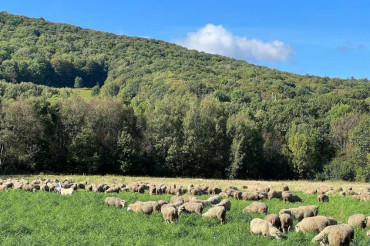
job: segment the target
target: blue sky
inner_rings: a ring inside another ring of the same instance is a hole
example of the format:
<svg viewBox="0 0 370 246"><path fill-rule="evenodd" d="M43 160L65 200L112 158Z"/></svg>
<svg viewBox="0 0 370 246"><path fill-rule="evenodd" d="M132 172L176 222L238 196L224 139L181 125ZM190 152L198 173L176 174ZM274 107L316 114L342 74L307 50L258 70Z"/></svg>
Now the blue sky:
<svg viewBox="0 0 370 246"><path fill-rule="evenodd" d="M19 14L34 17L43 17L47 20L72 24L87 28L127 35L153 38L178 43L186 47L243 59L249 62L295 73L345 78L353 76L357 78L370 78L370 1L357 0L353 1L328 0L292 1L241 1L237 0L229 1L195 1L189 0L185 1L111 0L0 0L0 9L13 14Z"/></svg>

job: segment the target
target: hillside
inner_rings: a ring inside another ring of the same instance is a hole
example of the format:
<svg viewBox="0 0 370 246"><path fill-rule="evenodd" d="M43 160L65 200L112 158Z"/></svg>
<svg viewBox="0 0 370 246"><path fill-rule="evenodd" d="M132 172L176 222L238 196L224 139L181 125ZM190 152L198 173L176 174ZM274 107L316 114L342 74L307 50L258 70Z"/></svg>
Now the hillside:
<svg viewBox="0 0 370 246"><path fill-rule="evenodd" d="M0 145L0 168L5 172L30 172L123 173L139 175L192 176L230 178L266 178L270 179L305 178L359 180L370 180L370 132L369 101L370 88L368 80L340 79L287 73L220 56L189 50L173 44L157 40L116 35L43 20L12 15L5 12L0 12L0 83L1 108ZM60 89L50 87L93 87L91 92L66 88Z"/></svg>

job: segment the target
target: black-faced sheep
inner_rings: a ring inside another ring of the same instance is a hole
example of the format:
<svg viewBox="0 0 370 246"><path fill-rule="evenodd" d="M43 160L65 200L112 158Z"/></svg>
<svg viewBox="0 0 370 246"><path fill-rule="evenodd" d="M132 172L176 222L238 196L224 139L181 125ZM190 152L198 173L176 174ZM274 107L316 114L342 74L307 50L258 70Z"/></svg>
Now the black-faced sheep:
<svg viewBox="0 0 370 246"><path fill-rule="evenodd" d="M252 213L267 214L268 212L268 207L265 203L259 202L256 201L251 204L243 209L243 213L248 212Z"/></svg>
<svg viewBox="0 0 370 246"><path fill-rule="evenodd" d="M348 225L355 227L355 226L359 226L361 228L365 228L366 226L366 216L363 214L357 214L350 216L348 219Z"/></svg>
<svg viewBox="0 0 370 246"><path fill-rule="evenodd" d="M104 202L105 205L110 206L115 206L117 208L123 208L125 205L126 201L115 197L107 197Z"/></svg>
<svg viewBox="0 0 370 246"><path fill-rule="evenodd" d="M268 214L270 215L266 215L264 219L265 220L269 222L275 227L279 229L281 226L281 224L279 216L278 216L275 214Z"/></svg>
<svg viewBox="0 0 370 246"><path fill-rule="evenodd" d="M349 246L352 241L354 237L354 231L353 227L346 224L341 224L337 225L333 225L327 227L317 235L314 237L312 241L315 242L322 244L320 245L325 245L330 244L328 245L343 246Z"/></svg>
<svg viewBox="0 0 370 246"><path fill-rule="evenodd" d="M318 202L321 203L325 202L329 202L329 196L325 194L319 194L317 198Z"/></svg>
<svg viewBox="0 0 370 246"><path fill-rule="evenodd" d="M267 237L272 237L278 239L282 238L281 237L281 233L280 230L273 226L270 222L257 218L256 218L252 220L250 224L250 230L252 234L260 234Z"/></svg>
<svg viewBox="0 0 370 246"><path fill-rule="evenodd" d="M279 216L280 220L281 226L282 231L285 233L289 232L293 226L293 218L290 214L284 213Z"/></svg>
<svg viewBox="0 0 370 246"><path fill-rule="evenodd" d="M294 193L288 191L284 191L283 193L282 191L282 198L285 203L288 202L303 202L304 200L299 197L299 196Z"/></svg>
<svg viewBox="0 0 370 246"><path fill-rule="evenodd" d="M224 199L219 203L214 206L222 206L227 210L225 211L230 211L231 207L231 203L228 199Z"/></svg>
<svg viewBox="0 0 370 246"><path fill-rule="evenodd" d="M338 222L334 219L329 217L321 216L314 216L316 217L311 217L305 218L300 222L296 225L295 230L296 228L296 232L302 232L304 233L309 232L313 232L318 233L322 231L325 227L332 225L336 225L337 223Z"/></svg>
<svg viewBox="0 0 370 246"><path fill-rule="evenodd" d="M206 218L217 218L223 225L226 221L226 209L224 207L220 206L215 206L211 208L205 213L201 215L203 216L201 217Z"/></svg>
<svg viewBox="0 0 370 246"><path fill-rule="evenodd" d="M289 187L286 185L283 186L283 191L289 191Z"/></svg>

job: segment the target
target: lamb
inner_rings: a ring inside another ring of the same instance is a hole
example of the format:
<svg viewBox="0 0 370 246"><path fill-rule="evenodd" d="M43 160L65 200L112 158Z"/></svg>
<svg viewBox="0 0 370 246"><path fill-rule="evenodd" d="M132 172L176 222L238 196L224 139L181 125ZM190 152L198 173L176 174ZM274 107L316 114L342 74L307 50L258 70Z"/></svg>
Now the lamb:
<svg viewBox="0 0 370 246"><path fill-rule="evenodd" d="M282 196L283 200L285 203L288 202L304 202L304 200L302 199L294 193L288 191L284 191L283 193L282 191Z"/></svg>
<svg viewBox="0 0 370 246"><path fill-rule="evenodd" d="M314 216L316 217L311 217L305 218L300 222L296 225L295 230L296 228L296 232L304 232L302 233L309 232L313 232L318 233L322 231L326 227L332 225L336 225L337 223L338 222L334 219L329 217L321 216Z"/></svg>
<svg viewBox="0 0 370 246"><path fill-rule="evenodd" d="M210 197L206 200L211 204L217 204L221 202L222 198L218 195L214 195Z"/></svg>
<svg viewBox="0 0 370 246"><path fill-rule="evenodd" d="M328 196L324 194L319 194L317 198L319 203L328 202L329 202L329 196Z"/></svg>
<svg viewBox="0 0 370 246"><path fill-rule="evenodd" d="M173 221L178 220L178 212L176 211L176 207L173 205L164 205L163 207L162 205L161 211L163 218L165 221L165 223L173 223Z"/></svg>
<svg viewBox="0 0 370 246"><path fill-rule="evenodd" d="M253 202L253 203L243 209L243 213L248 212L263 214L267 214L268 212L268 207L265 203L259 202Z"/></svg>
<svg viewBox="0 0 370 246"><path fill-rule="evenodd" d="M224 199L219 203L214 206L222 206L227 210L225 211L230 211L231 207L231 203L228 199Z"/></svg>
<svg viewBox="0 0 370 246"><path fill-rule="evenodd" d="M178 208L179 214L179 216L182 212L189 213L196 213L201 214L203 210L203 205L200 203L192 202L188 202L190 203L185 203Z"/></svg>
<svg viewBox="0 0 370 246"><path fill-rule="evenodd" d="M61 195L71 195L75 193L76 192L73 188L69 188L65 189L66 188L59 188L59 191Z"/></svg>
<svg viewBox="0 0 370 246"><path fill-rule="evenodd" d="M279 229L281 226L281 224L279 216L278 216L275 214L268 214L270 215L266 215L264 219L265 220L269 222L275 227Z"/></svg>
<svg viewBox="0 0 370 246"><path fill-rule="evenodd" d="M281 228L284 233L286 233L290 231L293 225L293 217L289 214L284 213L279 216L281 225Z"/></svg>
<svg viewBox="0 0 370 246"><path fill-rule="evenodd" d="M358 226L362 229L366 227L366 216L363 214L357 214L350 216L348 219L348 225L353 226L353 227Z"/></svg>
<svg viewBox="0 0 370 246"><path fill-rule="evenodd" d="M272 191L269 191L268 195L268 199L270 200L274 198L282 199L282 192L280 191L270 190Z"/></svg>
<svg viewBox="0 0 370 246"><path fill-rule="evenodd" d="M344 246L349 246L354 237L354 231L353 227L346 224L341 224L337 225L334 225L326 227L326 228L313 238L312 242L317 242L323 245L327 244L331 245Z"/></svg>
<svg viewBox="0 0 370 246"><path fill-rule="evenodd" d="M206 218L217 218L223 225L226 221L226 209L224 207L220 206L215 206L211 208L205 213L201 215L203 216L201 217Z"/></svg>
<svg viewBox="0 0 370 246"><path fill-rule="evenodd" d="M115 197L107 197L104 202L105 205L110 206L115 206L117 208L123 208L125 205L126 201Z"/></svg>
<svg viewBox="0 0 370 246"><path fill-rule="evenodd" d="M250 230L252 234L260 234L264 236L271 237L278 239L282 238L281 237L281 232L269 222L258 218L256 218L252 220L250 224Z"/></svg>

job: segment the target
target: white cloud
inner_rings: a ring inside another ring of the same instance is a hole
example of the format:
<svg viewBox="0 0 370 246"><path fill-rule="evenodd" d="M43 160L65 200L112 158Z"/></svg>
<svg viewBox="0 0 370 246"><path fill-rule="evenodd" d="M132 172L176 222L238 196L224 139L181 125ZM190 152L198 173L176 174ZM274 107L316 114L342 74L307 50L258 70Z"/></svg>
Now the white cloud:
<svg viewBox="0 0 370 246"><path fill-rule="evenodd" d="M208 24L196 32L188 33L185 39L177 41L176 43L189 49L193 49L209 53L222 55L235 58L237 59L274 62L280 62L287 61L295 52L290 46L278 40L276 40L269 42L265 42L255 39L250 39L233 35L230 31L227 30L221 25Z"/></svg>

